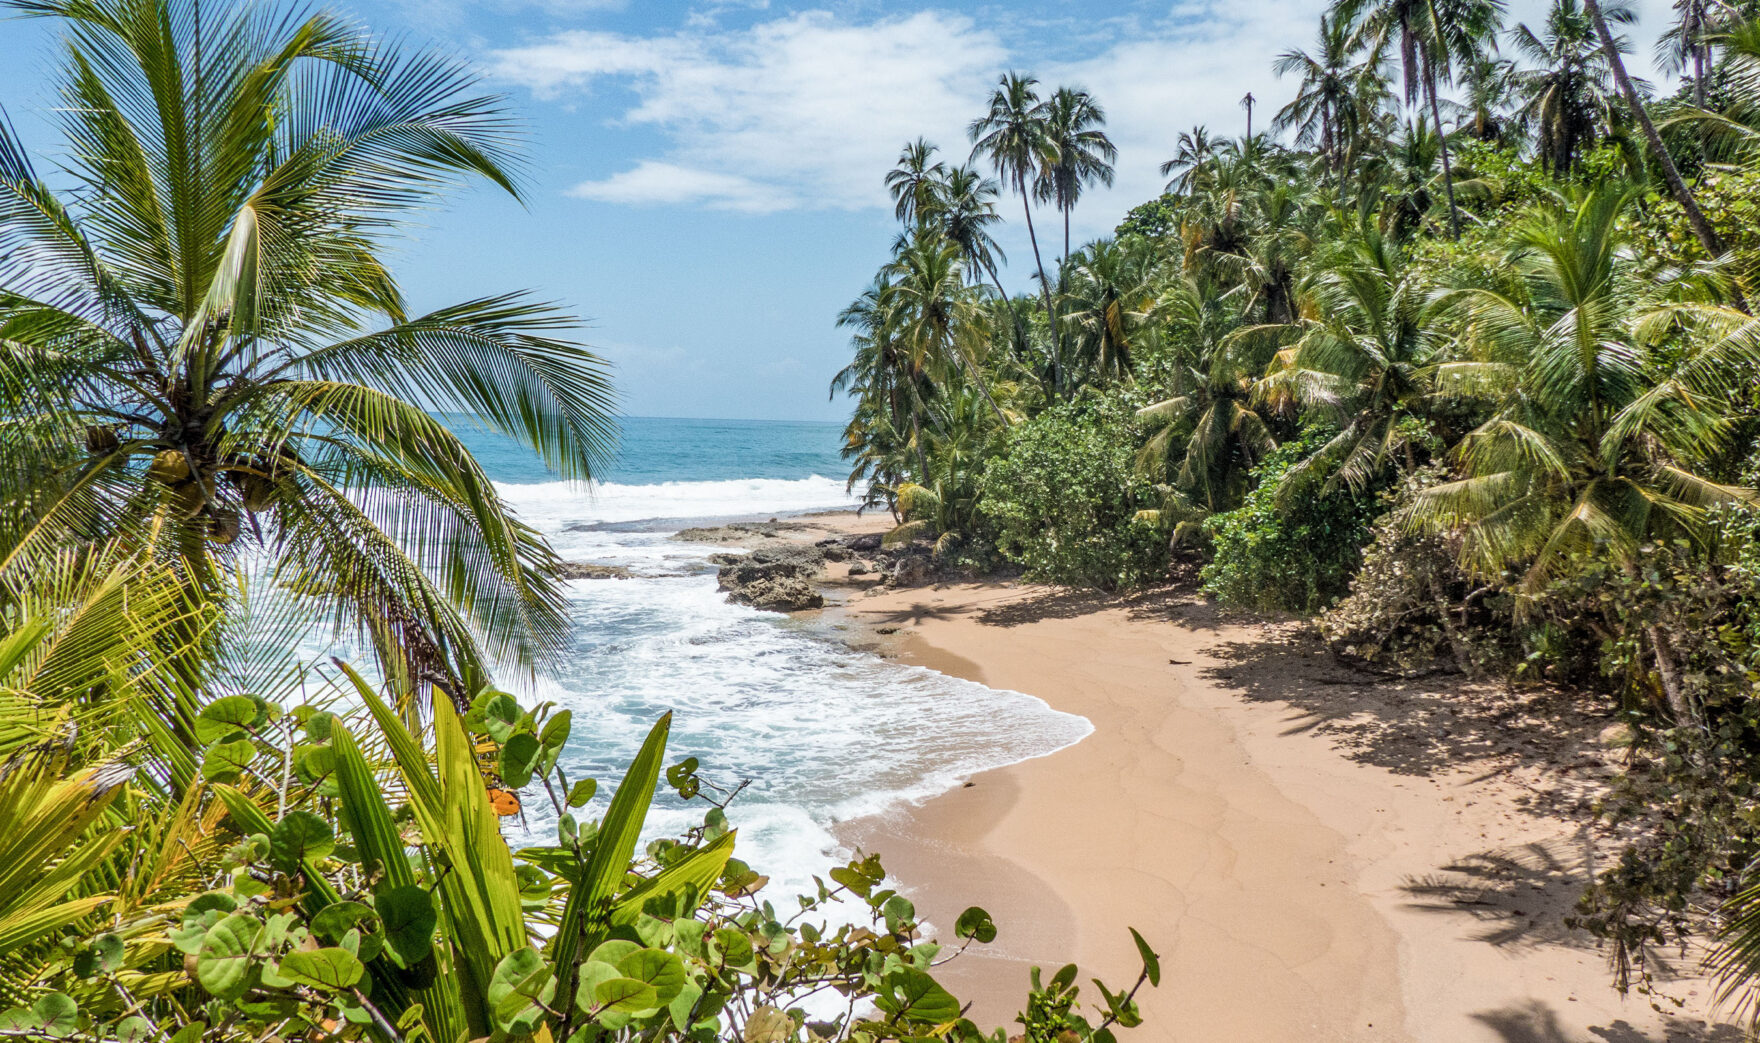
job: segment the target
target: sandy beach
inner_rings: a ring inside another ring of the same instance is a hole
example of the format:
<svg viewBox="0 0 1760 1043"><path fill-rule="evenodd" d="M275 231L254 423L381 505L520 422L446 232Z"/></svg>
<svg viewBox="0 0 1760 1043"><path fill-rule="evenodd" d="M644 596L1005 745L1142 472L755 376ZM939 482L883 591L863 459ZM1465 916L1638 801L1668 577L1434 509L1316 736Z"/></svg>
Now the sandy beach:
<svg viewBox="0 0 1760 1043"><path fill-rule="evenodd" d="M1595 741L1606 723L1556 693L1515 691L1443 677L1398 683L1353 672L1299 637L1299 626L1228 617L1192 594L1163 591L1123 599L1000 583L968 583L896 590L843 581L830 616L857 645L992 686L1030 693L1094 723L1091 737L1056 754L976 776L964 787L897 814L844 824L848 843L882 853L891 872L935 922L948 925L966 904L986 906L1002 928L995 944L946 968L980 1024L1009 1024L1025 993L1027 965L1074 962L1114 986L1129 984L1138 966L1127 926L1135 926L1162 955L1163 984L1140 997L1148 1023L1128 1036L1140 1040L1303 1040L1537 1041L1739 1040L1740 1032L1711 1018L1711 989L1685 957L1654 997L1617 995L1593 938L1565 929L1563 918L1606 844L1589 824L1589 805L1618 754Z"/></svg>

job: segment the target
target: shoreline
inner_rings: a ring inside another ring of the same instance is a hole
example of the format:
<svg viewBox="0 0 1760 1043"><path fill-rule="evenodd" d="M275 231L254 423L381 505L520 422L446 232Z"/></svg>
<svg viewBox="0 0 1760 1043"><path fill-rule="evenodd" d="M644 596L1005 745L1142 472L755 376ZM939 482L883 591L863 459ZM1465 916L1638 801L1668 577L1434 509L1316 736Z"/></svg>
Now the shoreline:
<svg viewBox="0 0 1760 1043"><path fill-rule="evenodd" d="M880 852L892 876L932 922L947 926L966 905L984 905L1001 928L996 943L966 953L942 971L980 1024L1009 1026L1025 995L1027 967L1074 961L1115 988L1134 981L1137 959L1126 926L1135 926L1162 955L1162 987L1138 994L1147 1020L1130 1038L1474 1041L1735 1040L1741 1033L1710 1016L1711 984L1689 973L1661 982L1661 1013L1639 994L1620 999L1594 941L1561 923L1600 851L1584 812L1607 761L1592 739L1601 722L1545 693L1513 693L1445 678L1401 682L1345 676L1326 656L1291 643L1291 627L1224 615L1202 600L1168 590L1114 599L1017 583L972 581L893 590L849 579L837 565L820 583L829 598L819 624L850 647L1035 698L1091 721L1092 734L1056 752L982 773L940 796L834 827L849 847ZM887 527L882 519L830 512L809 516L814 528L846 533Z"/></svg>

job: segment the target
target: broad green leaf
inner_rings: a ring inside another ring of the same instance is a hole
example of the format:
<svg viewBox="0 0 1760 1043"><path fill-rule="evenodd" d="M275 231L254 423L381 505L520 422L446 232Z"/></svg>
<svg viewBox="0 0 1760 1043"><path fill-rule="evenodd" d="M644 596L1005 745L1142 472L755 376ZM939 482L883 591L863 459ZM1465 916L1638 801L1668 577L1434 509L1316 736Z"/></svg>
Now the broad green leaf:
<svg viewBox="0 0 1760 1043"><path fill-rule="evenodd" d="M240 774L250 766L256 755L256 746L249 738L217 743L208 748L203 758L202 773L204 779L211 782L228 782L236 780Z"/></svg>
<svg viewBox="0 0 1760 1043"><path fill-rule="evenodd" d="M756 1008L748 1018L744 1028L743 1043L782 1043L793 1034L793 1022L785 1012L773 1006L764 1005Z"/></svg>
<svg viewBox="0 0 1760 1043"><path fill-rule="evenodd" d="M317 950L288 952L280 961L279 970L281 975L295 982L330 992L336 992L354 986L361 978L364 968L355 956L340 948L321 948Z"/></svg>
<svg viewBox="0 0 1760 1043"><path fill-rule="evenodd" d="M486 994L495 1024L500 1030L511 1033L531 1033L545 1018L544 1006L553 1000L556 988L556 977L540 955L528 946L511 952L496 965Z"/></svg>
<svg viewBox="0 0 1760 1043"><path fill-rule="evenodd" d="M625 957L617 962L617 968L624 977L645 983L652 988L657 998L656 1006L666 1005L676 996L686 981L686 974L682 963L677 956L655 948L644 948Z"/></svg>
<svg viewBox="0 0 1760 1043"><path fill-rule="evenodd" d="M960 938L970 938L984 944L992 942L996 936L997 929L989 914L982 908L974 906L967 909L960 915L955 924L955 935Z"/></svg>
<svg viewBox="0 0 1760 1043"><path fill-rule="evenodd" d="M576 782L570 790L567 797L567 805L572 808L578 808L583 807L591 801L596 792L597 785L596 780L588 778Z"/></svg>
<svg viewBox="0 0 1760 1043"><path fill-rule="evenodd" d="M78 1004L71 998L61 992L50 992L33 1003L31 1009L38 1023L47 1035L57 1038L71 1038L79 1027Z"/></svg>
<svg viewBox="0 0 1760 1043"><path fill-rule="evenodd" d="M559 750L565 745L571 733L572 715L571 711L563 710L550 718L546 723L540 735L540 742L547 751Z"/></svg>
<svg viewBox="0 0 1760 1043"><path fill-rule="evenodd" d="M407 968L426 958L432 952L434 935L438 925L438 912L430 894L419 885L405 885L385 890L374 896L374 906L383 925L387 944L393 960L398 966Z"/></svg>
<svg viewBox="0 0 1760 1043"><path fill-rule="evenodd" d="M335 848L334 831L326 821L309 812L297 810L288 813L275 827L271 835L271 853L284 870L293 871L304 861L317 862L327 857Z"/></svg>
<svg viewBox="0 0 1760 1043"><path fill-rule="evenodd" d="M249 915L234 913L221 920L208 930L196 959L196 980L210 993L218 998L235 1000L243 995L248 986L255 940L262 928L261 922Z"/></svg>
<svg viewBox="0 0 1760 1043"><path fill-rule="evenodd" d="M883 1010L897 1018L940 1024L950 1022L958 1018L960 1011L959 1002L927 973L916 968L906 966L889 973L884 982L884 990L875 996L875 1002Z"/></svg>
<svg viewBox="0 0 1760 1043"><path fill-rule="evenodd" d="M217 699L202 708L194 721L194 733L198 742L206 746L253 728L267 718L259 701L244 695L231 695Z"/></svg>
<svg viewBox="0 0 1760 1043"><path fill-rule="evenodd" d="M537 737L522 731L512 735L501 748L499 760L499 773L505 786L517 790L529 784L538 762L544 751Z"/></svg>
<svg viewBox="0 0 1760 1043"><path fill-rule="evenodd" d="M525 715L518 703L512 696L505 693L498 693L490 698L484 705L484 725L491 739L498 743L505 743L512 734Z"/></svg>
<svg viewBox="0 0 1760 1043"><path fill-rule="evenodd" d="M662 1004L655 989L647 983L626 977L618 976L599 983L594 990L595 1004L600 1009L633 1014L658 1009Z"/></svg>
<svg viewBox="0 0 1760 1043"><path fill-rule="evenodd" d="M349 930L355 929L364 921L371 921L375 915L373 910L363 903L351 901L345 901L328 905L311 918L312 933L327 941L337 944Z"/></svg>

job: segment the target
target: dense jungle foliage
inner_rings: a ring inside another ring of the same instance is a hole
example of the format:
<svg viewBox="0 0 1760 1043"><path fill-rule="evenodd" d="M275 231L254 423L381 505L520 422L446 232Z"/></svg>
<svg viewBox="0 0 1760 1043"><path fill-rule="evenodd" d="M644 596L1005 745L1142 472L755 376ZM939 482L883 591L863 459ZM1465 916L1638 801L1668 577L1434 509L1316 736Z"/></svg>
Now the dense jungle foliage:
<svg viewBox="0 0 1760 1043"><path fill-rule="evenodd" d="M1068 218L1090 185L1111 183L1115 155L1098 98L1010 72L971 125L964 163L918 139L886 177L902 227L891 258L843 315L855 356L832 386L855 400L845 436L853 489L901 521L893 541L924 537L950 568L1007 559L1038 580L1115 589L1156 582L1183 560L1226 603L1311 614L1336 651L1371 670L1436 670L1573 688L1632 728L1630 764L1605 807L1630 843L1584 898L1575 922L1611 940L1618 985L1645 985L1646 952L1709 930L1728 997L1750 1009L1760 970L1760 738L1753 695L1760 668L1756 478L1760 328L1750 309L1760 289L1760 22L1747 0L1680 0L1658 55L1681 85L1664 97L1626 71L1632 8L1607 0L1556 0L1540 22L1507 26L1501 0L1340 0L1322 16L1312 45L1275 58L1296 95L1256 131L1249 94L1246 136L1232 140L1197 126L1170 143L1165 194L1124 214L1112 236L1072 245ZM996 230L1017 200L1032 253L1009 267L1031 287L1010 295ZM1064 227L1039 239L1033 203L1050 207Z"/></svg>
<svg viewBox="0 0 1760 1043"><path fill-rule="evenodd" d="M567 630L557 556L511 513L470 453L427 409L471 411L570 477L589 478L612 431L603 363L568 337L574 318L510 293L412 315L383 256L417 210L469 179L518 193L519 124L453 60L393 45L330 13L194 0L13 0L3 13L60 19L62 168L44 177L0 118L0 962L0 1038L158 1043L297 1040L474 1041L723 1040L756 1043L927 1038L1002 1043L1008 1030L981 1031L934 975L939 964L999 930L982 909L968 909L939 946L872 856L832 869L814 893L777 905L760 874L734 857L737 809L692 758L666 766L666 717L614 787L569 776L560 760L573 720L553 705L524 706L494 685L496 667L518 675L554 654ZM1075 966L1031 976L1017 1030L1030 1040L1107 1042L1140 1020L1135 993L1160 979L1155 953L1136 937L1144 969L1125 991L1078 984ZM677 838L641 841L657 790L704 807L700 826ZM361 666L301 661L301 639L341 634L364 648ZM502 834L510 817L540 838L514 851Z"/></svg>

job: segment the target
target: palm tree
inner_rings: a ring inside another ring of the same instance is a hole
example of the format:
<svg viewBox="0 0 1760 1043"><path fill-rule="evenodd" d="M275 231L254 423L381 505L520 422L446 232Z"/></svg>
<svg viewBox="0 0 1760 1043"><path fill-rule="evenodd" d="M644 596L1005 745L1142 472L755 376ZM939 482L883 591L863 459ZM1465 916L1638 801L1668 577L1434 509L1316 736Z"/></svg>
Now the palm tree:
<svg viewBox="0 0 1760 1043"><path fill-rule="evenodd" d="M533 447L567 478L586 478L611 439L608 385L599 359L564 337L574 320L518 295L488 297L413 316L380 254L410 213L471 176L516 194L516 129L498 99L472 94L473 77L445 58L400 52L327 13L292 20L252 7L199 13L190 0L72 0L15 6L69 21L59 120L69 143L66 175L41 179L7 126L0 131L0 406L11 421L1 435L0 576L28 575L58 549L125 537L174 557L191 592L224 598L221 570L240 560L243 546L270 556L287 591L332 606L335 620L370 633L386 668L468 699L494 658L530 662L560 642L566 623L552 554L536 533L513 517L465 447L422 407L463 411Z"/></svg>
<svg viewBox="0 0 1760 1043"><path fill-rule="evenodd" d="M988 313L980 290L968 285L961 246L931 227L921 227L902 243L889 267L896 296L895 328L900 342L916 367L930 367L944 376L954 371L962 374L981 395L1003 427L1010 422L990 394L979 352L989 345Z"/></svg>
<svg viewBox="0 0 1760 1043"><path fill-rule="evenodd" d="M1070 344L1091 374L1100 379L1125 379L1130 373L1139 332L1153 306L1160 278L1160 261L1153 248L1109 238L1093 242L1077 252L1066 269L1065 310L1064 321L1071 331Z"/></svg>
<svg viewBox="0 0 1760 1043"><path fill-rule="evenodd" d="M1300 77L1297 96L1277 114L1272 125L1277 131L1296 128L1298 145L1317 148L1331 173L1338 175L1342 170L1347 124L1356 113L1356 72L1351 62L1358 45L1349 26L1336 17L1322 16L1313 53L1297 49L1284 52L1273 61L1273 72L1280 77L1297 73Z"/></svg>
<svg viewBox="0 0 1760 1043"><path fill-rule="evenodd" d="M1057 317L1032 218L1032 195L1028 188L1056 158L1046 122L1046 112L1036 92L1038 80L1011 72L1004 74L990 98L988 113L969 124L968 133L973 143L972 158L987 157L1000 178L1011 185L1022 200L1046 312L1056 338ZM1061 386L1061 375L1054 372L1054 386Z"/></svg>
<svg viewBox="0 0 1760 1043"><path fill-rule="evenodd" d="M1672 193L1680 205L1704 250L1713 257L1721 256L1724 251L1723 243L1700 209L1661 138L1634 83L1625 68L1619 39L1613 35L1598 0L1582 0L1584 9L1592 22L1619 90L1643 132L1652 155L1658 164ZM1731 298L1741 311L1748 310L1741 288L1732 285Z"/></svg>
<svg viewBox="0 0 1760 1043"><path fill-rule="evenodd" d="M852 330L853 360L832 379L831 396L844 392L857 396L858 406L846 431L845 457L858 460L850 475L850 486L863 479L871 480L865 499L870 505L883 496L890 502L914 461L919 476L929 473L922 429L927 400L935 393L923 359L914 355L900 338L900 296L890 268L883 269L875 283L837 317L838 327Z"/></svg>
<svg viewBox="0 0 1760 1043"><path fill-rule="evenodd" d="M919 137L902 149L895 167L885 175L885 184L895 204L895 215L902 222L908 225L916 222L920 214L934 206L937 187L947 170L944 163L931 160L938 147Z"/></svg>
<svg viewBox="0 0 1760 1043"><path fill-rule="evenodd" d="M997 183L967 165L946 169L932 187L930 214L947 238L959 246L967 266L974 273L988 274L1000 296L1007 297L998 275L997 262L1006 262L1006 257L989 228L1000 221L995 202L999 194Z"/></svg>
<svg viewBox="0 0 1760 1043"><path fill-rule="evenodd" d="M1052 162L1043 167L1036 190L1040 199L1052 202L1062 214L1064 244L1063 256L1066 261L1070 254L1070 215L1086 185L1095 181L1109 187L1113 182L1117 150L1103 130L1106 118L1103 109L1086 91L1061 86L1045 103L1044 122Z"/></svg>
<svg viewBox="0 0 1760 1043"><path fill-rule="evenodd" d="M1424 530L1461 532L1464 564L1479 574L1496 576L1513 567L1525 570L1522 589L1536 592L1577 552L1594 551L1629 569L1646 540L1683 538L1702 544L1707 537L1705 510L1713 504L1753 500L1753 491L1717 484L1695 469L1721 448L1738 389L1751 380L1760 355L1753 337L1690 338L1667 363L1640 346L1644 328L1627 304L1641 288L1621 275L1619 218L1630 196L1626 191L1602 189L1540 210L1516 227L1511 261L1521 278L1510 291L1472 288L1453 298L1467 316L1476 350L1472 358L1438 367L1439 391L1496 400L1493 415L1463 439L1452 454L1464 477L1422 491L1410 510L1410 523ZM1652 634L1665 702L1683 724L1692 718L1666 637Z"/></svg>
<svg viewBox="0 0 1760 1043"><path fill-rule="evenodd" d="M1611 132L1617 116L1616 89L1592 25L1577 0L1555 0L1540 34L1521 23L1511 33L1512 44L1535 66L1516 73L1518 90L1527 98L1522 112L1537 134L1536 148L1545 169L1563 177L1573 172L1580 156L1594 145L1597 138ZM1625 26L1636 22L1635 10L1617 0L1602 9L1609 20Z"/></svg>
<svg viewBox="0 0 1760 1043"><path fill-rule="evenodd" d="M1455 106L1462 118L1462 126L1478 141L1508 145L1516 135L1519 119L1509 114L1508 110L1520 76L1512 61L1488 55L1482 55L1464 64L1457 78L1465 92Z"/></svg>
<svg viewBox="0 0 1760 1043"><path fill-rule="evenodd" d="M1430 288L1407 266L1393 242L1370 224L1355 235L1340 257L1321 264L1302 289L1305 302L1297 340L1284 351L1256 389L1259 399L1277 409L1284 401L1339 424L1339 434L1296 468L1330 471L1329 484L1341 482L1360 494L1392 461L1411 471L1417 465L1409 432L1399 421L1424 413L1444 336Z"/></svg>
<svg viewBox="0 0 1760 1043"><path fill-rule="evenodd" d="M1454 64L1468 61L1494 47L1505 5L1503 0L1340 0L1332 12L1357 28L1370 43L1370 51L1379 54L1390 48L1398 49L1404 99L1409 106L1422 99L1428 102L1431 117L1442 139L1441 160L1452 236L1459 237L1459 215L1454 196L1450 158L1439 103L1439 84L1449 81Z"/></svg>
<svg viewBox="0 0 1760 1043"><path fill-rule="evenodd" d="M1186 194L1192 191L1202 169L1213 157L1222 143L1212 139L1206 127L1199 125L1189 131L1181 132L1178 138L1176 156L1160 165L1159 172L1163 177L1173 177L1166 187L1167 192L1175 194Z"/></svg>
<svg viewBox="0 0 1760 1043"><path fill-rule="evenodd" d="M1657 40L1658 57L1665 72L1676 73L1690 66L1695 106L1701 109L1706 108L1706 81L1713 67L1718 36L1728 23L1740 17L1737 10L1721 0L1675 0L1674 7L1677 14L1674 24Z"/></svg>

